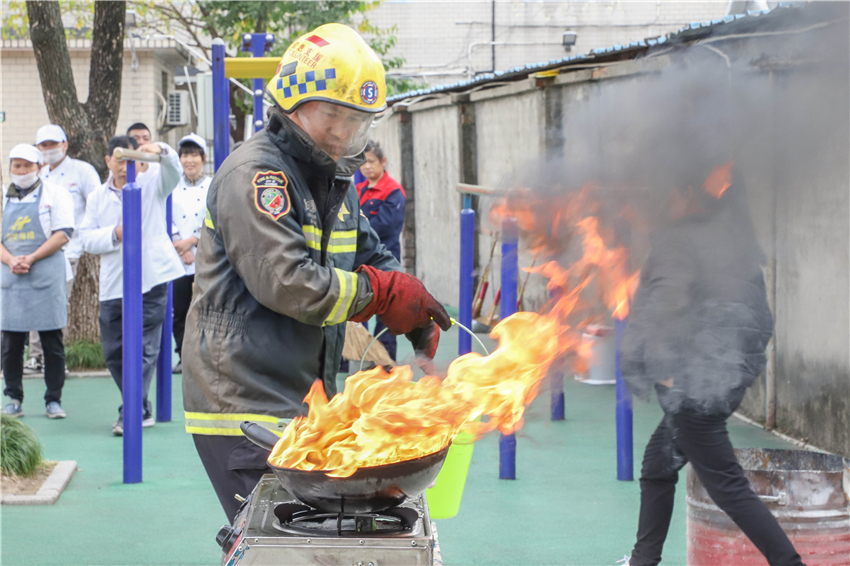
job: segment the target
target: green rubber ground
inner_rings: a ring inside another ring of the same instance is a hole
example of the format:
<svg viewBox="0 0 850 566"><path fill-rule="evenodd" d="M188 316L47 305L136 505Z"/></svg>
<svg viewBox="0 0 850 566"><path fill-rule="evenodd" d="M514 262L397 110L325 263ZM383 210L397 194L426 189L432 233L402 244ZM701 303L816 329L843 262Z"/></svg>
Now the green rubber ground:
<svg viewBox="0 0 850 566"><path fill-rule="evenodd" d="M73 378L66 383L62 401L69 418L52 422L43 414L43 380L25 379L24 421L37 431L49 460L77 460L79 469L55 506L2 507L2 564L10 566L73 565L216 565L221 557L213 537L226 520L188 435L183 431L180 377L174 376L174 421L144 430L144 482L130 486L122 483L122 440L110 434L121 396L110 378ZM491 436L477 442L459 515L437 523L446 565L612 565L632 548L639 506L639 483L616 481L613 386L587 386L568 380L565 386L567 421L549 422L548 393L543 391L528 412L525 427L518 433L517 481L498 480L498 436ZM680 488L663 565L685 564L685 494ZM644 446L662 414L655 404L636 403L634 422L636 473ZM794 448L759 429L732 419L729 424L735 446ZM455 330L443 337L437 363L446 364L457 350ZM402 358L411 352L404 338L399 340L399 354Z"/></svg>

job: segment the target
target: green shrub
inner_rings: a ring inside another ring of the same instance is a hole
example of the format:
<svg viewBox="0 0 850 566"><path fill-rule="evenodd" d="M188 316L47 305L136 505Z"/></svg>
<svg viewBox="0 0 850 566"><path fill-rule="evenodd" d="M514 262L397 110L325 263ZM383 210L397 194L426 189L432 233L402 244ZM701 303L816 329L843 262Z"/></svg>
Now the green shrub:
<svg viewBox="0 0 850 566"><path fill-rule="evenodd" d="M0 417L0 468L6 475L33 476L42 461L42 451L40 443L35 433L32 429L17 418L2 413Z"/></svg>
<svg viewBox="0 0 850 566"><path fill-rule="evenodd" d="M69 343L65 345L66 364L69 370L96 369L101 369L105 367L105 363L102 346L99 342L92 342L85 340L77 340Z"/></svg>

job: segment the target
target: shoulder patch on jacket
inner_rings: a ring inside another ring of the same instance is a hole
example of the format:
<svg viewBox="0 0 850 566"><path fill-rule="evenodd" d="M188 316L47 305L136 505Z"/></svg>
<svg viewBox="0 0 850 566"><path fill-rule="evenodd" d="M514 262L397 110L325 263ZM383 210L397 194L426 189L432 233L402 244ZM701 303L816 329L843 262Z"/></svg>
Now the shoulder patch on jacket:
<svg viewBox="0 0 850 566"><path fill-rule="evenodd" d="M291 205L287 190L288 180L282 171L266 171L257 173L252 182L255 192L255 205L260 212L268 215L276 220L285 215L290 211Z"/></svg>

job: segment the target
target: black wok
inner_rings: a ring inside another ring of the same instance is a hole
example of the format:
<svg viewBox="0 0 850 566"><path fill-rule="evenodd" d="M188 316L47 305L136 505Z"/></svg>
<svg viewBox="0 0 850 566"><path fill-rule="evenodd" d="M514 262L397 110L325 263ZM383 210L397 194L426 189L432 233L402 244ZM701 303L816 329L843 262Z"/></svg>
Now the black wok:
<svg viewBox="0 0 850 566"><path fill-rule="evenodd" d="M330 477L321 471L307 471L278 467L269 463L277 479L285 489L302 502L324 512L367 513L378 512L397 506L409 499L417 497L434 482L445 460L449 447L447 446L440 451L415 459L377 466L360 468L351 476L344 478ZM241 428L246 437L257 445L271 451L280 437L256 423L242 422Z"/></svg>

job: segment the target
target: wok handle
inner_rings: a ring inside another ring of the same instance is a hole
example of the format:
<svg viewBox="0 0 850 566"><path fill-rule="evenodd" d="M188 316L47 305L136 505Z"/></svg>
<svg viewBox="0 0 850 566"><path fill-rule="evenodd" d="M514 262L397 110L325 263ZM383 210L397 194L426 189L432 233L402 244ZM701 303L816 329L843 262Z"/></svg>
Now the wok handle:
<svg viewBox="0 0 850 566"><path fill-rule="evenodd" d="M256 445L269 451L273 449L280 437L273 432L263 427L256 423L245 421L240 424L240 427L245 436Z"/></svg>

